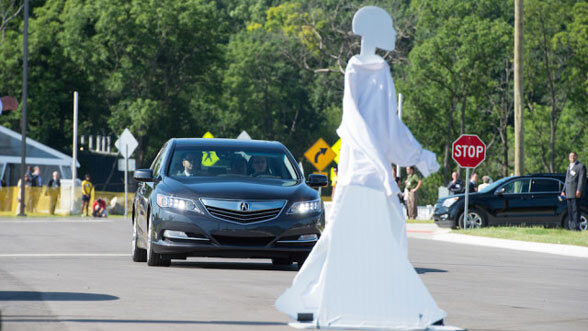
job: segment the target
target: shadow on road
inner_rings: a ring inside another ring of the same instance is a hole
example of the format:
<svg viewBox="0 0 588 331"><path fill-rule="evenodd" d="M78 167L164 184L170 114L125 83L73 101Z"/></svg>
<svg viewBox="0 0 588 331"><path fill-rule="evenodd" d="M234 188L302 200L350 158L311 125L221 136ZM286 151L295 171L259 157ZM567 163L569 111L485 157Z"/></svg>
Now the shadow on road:
<svg viewBox="0 0 588 331"><path fill-rule="evenodd" d="M445 273L448 271L446 270L430 268L415 268L415 270L418 274L433 273Z"/></svg>
<svg viewBox="0 0 588 331"><path fill-rule="evenodd" d="M48 292L26 291L0 291L0 301L101 301L118 300L119 298L115 296L104 294L85 293L73 292Z"/></svg>
<svg viewBox="0 0 588 331"><path fill-rule="evenodd" d="M220 269L243 270L264 270L287 271L298 271L298 268L296 264L285 266L276 266L270 263L254 262L219 262L183 261L172 261L171 267L188 268Z"/></svg>

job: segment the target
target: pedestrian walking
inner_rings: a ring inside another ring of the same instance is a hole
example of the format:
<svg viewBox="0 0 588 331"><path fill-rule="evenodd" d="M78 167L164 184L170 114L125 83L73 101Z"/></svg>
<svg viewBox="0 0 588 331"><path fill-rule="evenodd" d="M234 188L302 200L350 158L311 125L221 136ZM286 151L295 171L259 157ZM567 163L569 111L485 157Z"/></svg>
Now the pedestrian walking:
<svg viewBox="0 0 588 331"><path fill-rule="evenodd" d="M93 189L93 185L90 180L91 180L91 176L89 174L85 174L85 179L82 183L82 216L84 212L85 209L86 215L84 216L89 216L89 203L91 198L91 194Z"/></svg>
<svg viewBox="0 0 588 331"><path fill-rule="evenodd" d="M564 188L561 194L566 199L568 212L568 229L572 231L580 230L579 226L581 221L580 216L579 201L584 191L586 183L586 169L585 165L578 161L578 156L576 152L571 152L569 155L569 161L570 163L567 169Z"/></svg>
<svg viewBox="0 0 588 331"><path fill-rule="evenodd" d="M417 191L421 188L422 182L418 176L414 171L414 166L410 166L406 168L407 174L407 179L405 180L406 190L408 195L407 200L407 215L409 219L416 219L418 214L417 207L417 202L418 196Z"/></svg>

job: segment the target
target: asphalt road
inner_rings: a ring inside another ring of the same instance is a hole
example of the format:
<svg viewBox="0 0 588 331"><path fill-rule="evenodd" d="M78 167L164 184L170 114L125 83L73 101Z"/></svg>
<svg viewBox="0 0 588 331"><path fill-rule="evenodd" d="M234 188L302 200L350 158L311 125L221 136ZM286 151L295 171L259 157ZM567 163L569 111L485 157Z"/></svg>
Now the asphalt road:
<svg viewBox="0 0 588 331"><path fill-rule="evenodd" d="M198 258L174 262L170 268L156 268L131 262L129 254L131 227L125 219L93 220L88 219L64 220L53 219L0 219L0 304L2 331L23 330L289 330L286 317L273 309L273 302L290 283L296 273L295 268L274 268L269 260L236 260ZM588 259L456 244L425 239L409 238L410 259L441 308L448 312L447 324L474 330L588 330Z"/></svg>

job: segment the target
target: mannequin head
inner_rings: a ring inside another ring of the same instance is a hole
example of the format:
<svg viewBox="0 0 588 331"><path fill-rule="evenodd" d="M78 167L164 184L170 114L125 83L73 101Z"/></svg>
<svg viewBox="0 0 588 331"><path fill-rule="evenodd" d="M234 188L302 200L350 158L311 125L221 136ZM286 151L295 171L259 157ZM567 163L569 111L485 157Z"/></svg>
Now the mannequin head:
<svg viewBox="0 0 588 331"><path fill-rule="evenodd" d="M386 11L378 7L372 6L366 6L358 10L355 14L353 19L352 28L353 32L362 37L361 50L361 55L369 56L375 54L375 49L379 48L383 50L392 51L395 47L396 34L391 17Z"/></svg>

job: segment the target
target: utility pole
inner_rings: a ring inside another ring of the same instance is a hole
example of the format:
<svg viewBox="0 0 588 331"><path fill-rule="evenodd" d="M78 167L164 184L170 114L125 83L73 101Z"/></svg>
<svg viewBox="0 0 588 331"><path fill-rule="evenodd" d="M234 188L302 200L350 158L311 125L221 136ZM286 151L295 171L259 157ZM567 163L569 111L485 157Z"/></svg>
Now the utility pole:
<svg viewBox="0 0 588 331"><path fill-rule="evenodd" d="M523 0L515 0L514 4L515 12L514 62L514 132L515 138L514 169L515 175L519 176L524 174L524 141L523 102L523 61L522 57L523 49Z"/></svg>
<svg viewBox="0 0 588 331"><path fill-rule="evenodd" d="M29 0L24 0L24 23L23 46L23 85L21 131L21 170L20 201L20 208L18 212L18 216L26 216L25 209L26 200L25 193L25 189L26 185L25 181L26 165L26 138L27 116L28 81L28 31L29 9Z"/></svg>

